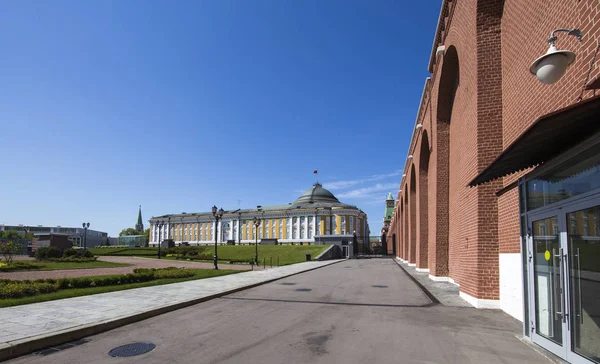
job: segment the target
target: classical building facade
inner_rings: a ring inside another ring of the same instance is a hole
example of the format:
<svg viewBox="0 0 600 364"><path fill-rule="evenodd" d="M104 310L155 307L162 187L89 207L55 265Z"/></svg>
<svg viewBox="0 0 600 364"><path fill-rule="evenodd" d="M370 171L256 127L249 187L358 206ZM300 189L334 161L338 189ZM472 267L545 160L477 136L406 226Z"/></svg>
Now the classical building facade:
<svg viewBox="0 0 600 364"><path fill-rule="evenodd" d="M340 202L331 192L316 183L293 203L287 205L271 206L258 206L252 209L227 210L216 226L212 212L172 214L150 218L150 245L155 246L161 241L172 238L176 244L187 243L191 245L213 244L216 236L218 243L253 244L257 241L265 243L267 239L272 243L287 244L334 244L348 247L348 255L352 254L350 248L355 237L360 244L368 232L368 224L367 215L357 207ZM159 231L155 224L160 220L166 225ZM260 224L257 229L253 222L254 218L260 219Z"/></svg>
<svg viewBox="0 0 600 364"><path fill-rule="evenodd" d="M428 67L430 75L425 81L409 148L404 161L404 173L386 240L395 242L397 258L422 271L429 271L431 280L451 282L460 286L460 296L476 307L501 309L523 322L523 333L526 338L572 363L600 363L600 258L598 254L600 206L600 97L595 95L600 85L600 6L597 0L443 0ZM543 74L566 66L573 56L567 52L557 53L532 66L533 62L549 50L549 43L574 53L576 58L563 75L557 70L556 79L549 80ZM579 40L575 30L552 32L563 27L580 29L584 36Z"/></svg>

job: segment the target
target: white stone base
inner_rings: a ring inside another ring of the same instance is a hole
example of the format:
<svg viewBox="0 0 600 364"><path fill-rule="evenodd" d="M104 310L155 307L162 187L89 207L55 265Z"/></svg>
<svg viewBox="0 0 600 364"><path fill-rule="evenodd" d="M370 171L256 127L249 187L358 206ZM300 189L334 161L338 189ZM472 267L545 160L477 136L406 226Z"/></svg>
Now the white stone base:
<svg viewBox="0 0 600 364"><path fill-rule="evenodd" d="M476 308L483 309L501 309L501 304L500 300L478 299L461 291L459 294L460 297Z"/></svg>
<svg viewBox="0 0 600 364"><path fill-rule="evenodd" d="M453 278L448 277L448 282L460 287L460 284L456 283Z"/></svg>
<svg viewBox="0 0 600 364"><path fill-rule="evenodd" d="M417 273L418 272L422 272L429 273L429 269L427 268L416 268Z"/></svg>
<svg viewBox="0 0 600 364"><path fill-rule="evenodd" d="M518 320L523 322L523 297L522 274L522 261L520 253L504 253L499 255L499 271L500 295L501 309Z"/></svg>
<svg viewBox="0 0 600 364"><path fill-rule="evenodd" d="M417 266L416 265L416 263L408 263L408 266L413 267Z"/></svg>
<svg viewBox="0 0 600 364"><path fill-rule="evenodd" d="M430 274L429 276L429 280L430 279L437 282L449 282L450 278L445 276L434 276Z"/></svg>

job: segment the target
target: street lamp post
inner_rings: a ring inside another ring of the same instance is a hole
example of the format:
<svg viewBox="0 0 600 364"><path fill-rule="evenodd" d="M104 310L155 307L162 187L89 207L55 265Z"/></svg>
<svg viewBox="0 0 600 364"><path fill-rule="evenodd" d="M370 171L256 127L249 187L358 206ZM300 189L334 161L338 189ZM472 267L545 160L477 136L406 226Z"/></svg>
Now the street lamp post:
<svg viewBox="0 0 600 364"><path fill-rule="evenodd" d="M164 221L158 221L156 224L157 229L158 227L158 259L161 259L161 237L161 231L162 229L165 225Z"/></svg>
<svg viewBox="0 0 600 364"><path fill-rule="evenodd" d="M218 271L218 264L217 247L218 225L219 220L223 217L224 213L224 211L221 207L217 212L217 207L214 205L212 208L212 213L214 217L216 222L215 225L215 234L214 240L215 238L214 247L214 269Z"/></svg>
<svg viewBox="0 0 600 364"><path fill-rule="evenodd" d="M255 228L255 265L258 265L258 227L260 226L261 222L259 218L254 217L253 220L253 221Z"/></svg>
<svg viewBox="0 0 600 364"><path fill-rule="evenodd" d="M87 229L89 228L90 224L89 222L85 223L86 222L82 223L82 227L84 228L84 249L87 249Z"/></svg>

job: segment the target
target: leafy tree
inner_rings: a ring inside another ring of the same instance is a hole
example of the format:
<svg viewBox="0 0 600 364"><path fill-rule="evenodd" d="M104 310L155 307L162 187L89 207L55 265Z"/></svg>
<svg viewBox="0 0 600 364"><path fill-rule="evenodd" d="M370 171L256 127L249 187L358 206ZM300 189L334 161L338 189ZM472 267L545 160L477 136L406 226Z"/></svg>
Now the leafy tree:
<svg viewBox="0 0 600 364"><path fill-rule="evenodd" d="M4 258L5 262L8 264L12 263L13 259L13 255L17 254L21 251L22 247L20 240L23 239L23 236L15 231L10 231L0 231L0 253Z"/></svg>
<svg viewBox="0 0 600 364"><path fill-rule="evenodd" d="M125 228L127 229L123 229L119 234L119 236L126 236L139 235L143 235L143 232L137 230L133 228Z"/></svg>
<svg viewBox="0 0 600 364"><path fill-rule="evenodd" d="M149 240L150 230L149 228L145 230L144 230L143 234L146 238L146 242L150 241Z"/></svg>

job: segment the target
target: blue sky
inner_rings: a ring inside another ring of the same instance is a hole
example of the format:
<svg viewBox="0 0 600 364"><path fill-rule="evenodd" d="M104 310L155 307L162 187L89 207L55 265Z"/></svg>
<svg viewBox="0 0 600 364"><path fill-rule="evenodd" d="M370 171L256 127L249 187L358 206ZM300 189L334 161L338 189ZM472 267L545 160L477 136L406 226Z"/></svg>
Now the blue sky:
<svg viewBox="0 0 600 364"><path fill-rule="evenodd" d="M399 0L207 1L20 1L0 2L0 43L3 49L0 59L0 133L2 156L0 223L11 224L79 226L83 221L112 235L135 224L138 205L142 205L144 219L167 213L206 211L214 204L227 209L289 203L314 183L313 169L319 168L319 180L344 202L356 205L368 213L373 235L380 231L386 192L396 193L424 82L440 5L439 1L404 2Z"/></svg>

